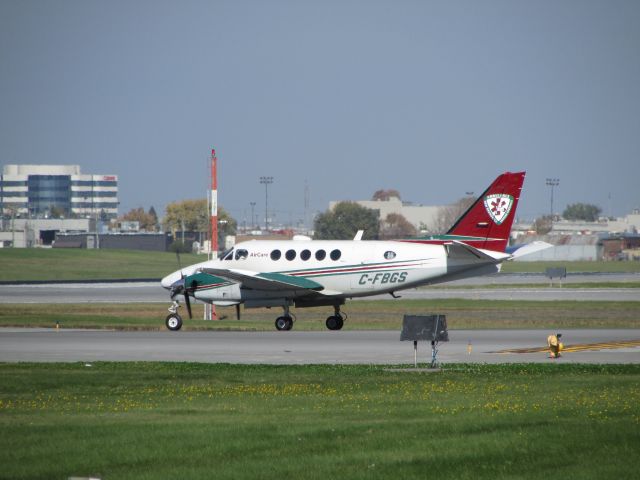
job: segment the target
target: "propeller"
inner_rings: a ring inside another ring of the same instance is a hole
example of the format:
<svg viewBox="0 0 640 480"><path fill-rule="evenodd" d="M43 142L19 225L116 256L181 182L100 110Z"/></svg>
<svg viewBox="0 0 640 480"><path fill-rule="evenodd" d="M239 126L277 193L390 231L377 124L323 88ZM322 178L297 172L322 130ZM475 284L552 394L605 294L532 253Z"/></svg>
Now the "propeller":
<svg viewBox="0 0 640 480"><path fill-rule="evenodd" d="M177 281L172 285L171 292L171 298L172 300L175 296L183 293L188 314L190 319L192 319L192 312L190 300L190 293L193 293L197 287L197 283L194 279L191 283L190 289L186 287L186 278L182 270L179 252L177 249L176 252L177 260L181 275L181 279Z"/></svg>

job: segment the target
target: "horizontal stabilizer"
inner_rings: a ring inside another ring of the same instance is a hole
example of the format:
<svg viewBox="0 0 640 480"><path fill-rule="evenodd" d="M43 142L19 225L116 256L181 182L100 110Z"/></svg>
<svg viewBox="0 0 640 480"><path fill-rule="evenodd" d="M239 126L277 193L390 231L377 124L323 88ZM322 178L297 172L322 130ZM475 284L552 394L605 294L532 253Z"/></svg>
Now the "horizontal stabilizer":
<svg viewBox="0 0 640 480"><path fill-rule="evenodd" d="M498 264L511 257L510 255L499 252L478 249L462 242L454 241L453 242L444 244L449 259L462 260L469 262L477 261L477 263L489 263Z"/></svg>
<svg viewBox="0 0 640 480"><path fill-rule="evenodd" d="M518 246L508 249L508 251L513 256L511 257L515 259L553 247L553 245L546 242L540 241L535 241L530 243Z"/></svg>

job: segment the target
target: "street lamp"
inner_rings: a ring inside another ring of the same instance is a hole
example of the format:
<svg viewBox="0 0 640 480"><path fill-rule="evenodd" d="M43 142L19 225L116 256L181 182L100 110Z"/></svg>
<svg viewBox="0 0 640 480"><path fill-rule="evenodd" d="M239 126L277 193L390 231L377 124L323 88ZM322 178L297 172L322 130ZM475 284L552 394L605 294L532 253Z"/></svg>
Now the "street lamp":
<svg viewBox="0 0 640 480"><path fill-rule="evenodd" d="M260 183L265 185L265 231L268 231L268 185L272 184L273 182L273 177L271 176L261 176L260 179Z"/></svg>
<svg viewBox="0 0 640 480"><path fill-rule="evenodd" d="M550 214L553 218L553 210L554 192L554 188L559 185L560 180L557 178L547 178L546 181L546 185L550 187L551 188L550 195Z"/></svg>

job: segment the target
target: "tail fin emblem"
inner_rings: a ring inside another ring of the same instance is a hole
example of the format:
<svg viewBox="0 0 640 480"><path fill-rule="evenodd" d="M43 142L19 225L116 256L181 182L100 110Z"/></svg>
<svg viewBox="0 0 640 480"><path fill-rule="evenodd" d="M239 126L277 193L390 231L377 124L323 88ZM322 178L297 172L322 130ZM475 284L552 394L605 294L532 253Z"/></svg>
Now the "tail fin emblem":
<svg viewBox="0 0 640 480"><path fill-rule="evenodd" d="M499 225L502 224L509 214L515 199L511 195L501 194L493 194L485 197L484 202L485 209L495 224Z"/></svg>

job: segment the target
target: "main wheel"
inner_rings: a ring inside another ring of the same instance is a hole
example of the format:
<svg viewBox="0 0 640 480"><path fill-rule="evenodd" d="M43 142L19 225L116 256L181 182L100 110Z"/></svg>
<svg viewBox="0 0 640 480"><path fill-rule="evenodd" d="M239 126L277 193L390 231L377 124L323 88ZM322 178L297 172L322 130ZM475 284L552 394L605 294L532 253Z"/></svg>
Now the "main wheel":
<svg viewBox="0 0 640 480"><path fill-rule="evenodd" d="M275 324L277 330L282 331L287 331L292 329L293 324L293 320L291 317L287 316L281 316L276 319Z"/></svg>
<svg viewBox="0 0 640 480"><path fill-rule="evenodd" d="M344 323L344 322L343 318L339 315L335 315L327 318L326 323L326 327L330 330L339 330L343 327Z"/></svg>
<svg viewBox="0 0 640 480"><path fill-rule="evenodd" d="M177 331L181 329L182 325L182 318L177 314L171 314L166 317L165 323L167 328L172 331Z"/></svg>

